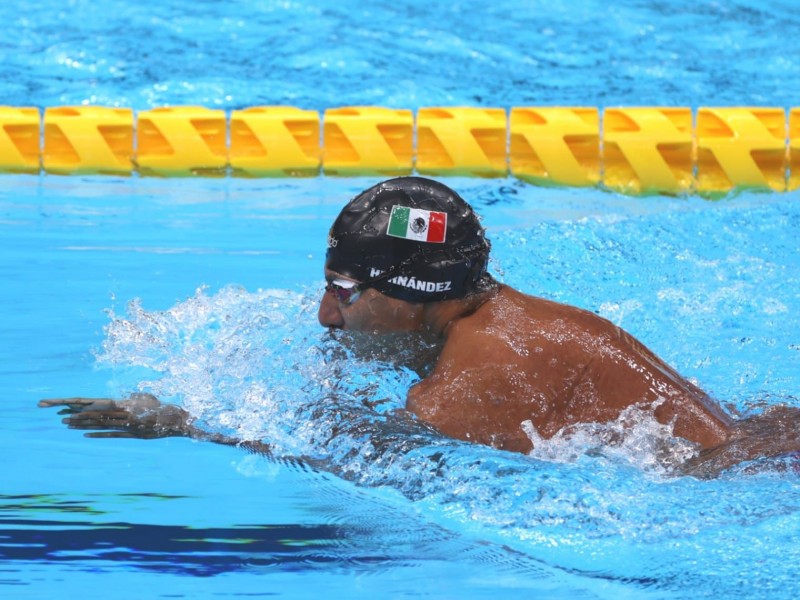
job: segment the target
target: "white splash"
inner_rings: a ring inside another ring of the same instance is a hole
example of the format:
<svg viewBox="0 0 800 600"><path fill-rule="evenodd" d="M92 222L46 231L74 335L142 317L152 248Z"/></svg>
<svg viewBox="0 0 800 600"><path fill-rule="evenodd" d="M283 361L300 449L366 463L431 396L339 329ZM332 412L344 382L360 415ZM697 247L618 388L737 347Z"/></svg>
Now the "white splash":
<svg viewBox="0 0 800 600"><path fill-rule="evenodd" d="M211 296L199 288L194 296L163 311L147 311L137 299L128 304L125 317L110 314L112 321L106 328L106 338L97 359L100 364L118 367L137 367L146 369L152 378L138 381L138 391L147 391L164 400L177 399L193 416L212 428L235 433L243 439L260 439L274 431L273 424L282 421L287 407L292 407L291 398L297 396L299 353L307 353L312 344L304 330L291 325L308 320L309 307L299 294L281 290L269 290L250 293L236 287L228 287Z"/></svg>
<svg viewBox="0 0 800 600"><path fill-rule="evenodd" d="M341 411L365 412L365 399L380 399L383 411L402 406L405 391L417 376L388 363L374 360L374 353L361 358L319 326L316 319L316 294L300 294L284 290L261 290L251 293L237 287L227 287L211 295L201 288L191 297L164 311L147 311L138 299L129 303L123 316L112 314L101 350L97 355L98 363L124 372L131 369L136 390L150 392L164 401L178 402L205 428L241 439L267 441L279 455L319 455L321 441L333 437ZM120 395L132 391L121 388Z"/></svg>
<svg viewBox="0 0 800 600"><path fill-rule="evenodd" d="M584 423L565 427L548 439L542 438L530 420L521 425L535 447L529 454L532 458L561 463L574 463L584 456L603 457L614 462L632 465L647 473L658 476L669 476L681 464L698 453L697 445L687 440L674 436L672 425L659 423L653 413L654 407L645 407L634 405L625 409L616 420L606 423Z"/></svg>

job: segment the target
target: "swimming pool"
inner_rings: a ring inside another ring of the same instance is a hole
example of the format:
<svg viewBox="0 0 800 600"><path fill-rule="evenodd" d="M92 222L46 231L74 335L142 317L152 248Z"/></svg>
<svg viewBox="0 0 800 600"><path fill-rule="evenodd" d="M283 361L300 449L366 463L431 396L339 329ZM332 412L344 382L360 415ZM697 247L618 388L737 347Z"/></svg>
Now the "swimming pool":
<svg viewBox="0 0 800 600"><path fill-rule="evenodd" d="M315 324L325 235L342 202L375 181L374 177L267 180L3 176L0 182L1 363L7 405L0 444L8 463L0 516L0 581L4 597L308 596L321 590L347 597L768 597L794 598L798 591L798 479L773 465L753 475L735 469L714 482L669 476L647 456L665 433L643 421L620 448L599 449L603 431L551 445L532 459L453 442L388 418L414 379L371 347L340 345ZM200 14L183 3L121 5L89 19L91 4L75 1L62 10L34 7L10 19L23 34L2 78L3 102L46 106L81 102L142 107L182 101L231 108L267 100L316 107L367 102L408 107L426 103L566 103L768 103L789 107L797 96L795 41L782 39L774 25L795 19L777 3L771 14L753 4L673 3L667 13L633 2L606 10L598 3L484 9L468 4L440 6L271 3L200 4ZM776 403L798 406L798 195L742 194L713 204L696 198L625 198L595 190L541 189L510 179L487 180L447 179L482 214L494 247L493 272L521 290L595 310L626 328L735 412L750 413ZM307 456L330 469L184 440L88 440L62 427L54 414L34 408L41 397L72 394L117 395L142 387L190 408L211 428L270 438L284 456ZM362 429L326 443L341 407L347 408ZM355 391L366 387L371 398L387 400L376 415L366 414ZM266 34L284 53L255 59ZM714 48L727 79L724 86L706 58ZM678 35L712 19L719 26L686 39ZM363 441L368 433L385 441L379 452ZM596 33L586 52L577 53L588 30ZM543 76L530 84L531 59ZM153 39L148 50L136 43L147 32Z"/></svg>

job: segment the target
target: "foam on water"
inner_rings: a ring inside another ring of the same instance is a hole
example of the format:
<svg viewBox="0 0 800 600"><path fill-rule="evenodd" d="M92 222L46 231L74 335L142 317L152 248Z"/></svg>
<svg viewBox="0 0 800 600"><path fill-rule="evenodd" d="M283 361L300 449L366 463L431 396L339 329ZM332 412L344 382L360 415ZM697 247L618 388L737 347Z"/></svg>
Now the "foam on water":
<svg viewBox="0 0 800 600"><path fill-rule="evenodd" d="M534 458L561 463L578 461L583 455L601 458L623 464L627 463L655 476L667 477L675 473L676 469L687 460L697 455L698 449L695 444L673 435L673 425L659 423L654 416L656 404L650 407L631 406L624 410L618 419L608 423L584 423L562 429L549 439L542 438L529 420L521 424L525 432L534 444L534 449L529 455Z"/></svg>
<svg viewBox="0 0 800 600"><path fill-rule="evenodd" d="M124 315L112 314L98 361L113 369L119 387L134 386L185 406L207 429L271 443L277 456L302 457L312 465L363 486L386 488L414 503L434 521L459 523L459 527L514 545L565 568L608 570L613 565L614 576L641 577L679 572L692 557L676 541L692 544L710 528L720 528L739 540L757 537L757 524L779 512L787 515L800 508L797 482L774 471L759 475L780 499L765 507L755 486L736 483L746 477L733 472L722 483L670 477L669 465L693 452L692 446L670 437L670 427L657 424L644 410L632 408L613 424L575 428L538 443L530 457L451 440L393 410L403 406L406 390L419 378L412 370L398 367L357 338L329 335L315 322L316 292L302 293L274 290L251 292L231 286L214 293L203 290L165 311L147 311L139 300L130 303ZM256 477L274 477L274 469L246 464L246 471ZM658 554L668 550L676 558L668 565L659 564Z"/></svg>

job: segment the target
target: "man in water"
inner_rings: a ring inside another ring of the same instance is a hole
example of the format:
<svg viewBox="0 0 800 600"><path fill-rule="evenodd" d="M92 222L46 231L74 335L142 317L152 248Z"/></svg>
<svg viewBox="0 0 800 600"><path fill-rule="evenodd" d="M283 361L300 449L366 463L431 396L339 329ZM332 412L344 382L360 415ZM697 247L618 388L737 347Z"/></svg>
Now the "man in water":
<svg viewBox="0 0 800 600"><path fill-rule="evenodd" d="M594 313L525 294L495 281L487 271L490 245L472 208L454 191L440 183L419 176L387 180L359 194L343 208L330 230L325 267L326 289L319 306L319 321L324 327L369 333L416 332L438 335L444 342L431 372L408 391L406 410L447 436L511 451L529 453L537 436L546 439L574 425L615 421L630 406L649 411L659 423L671 425L674 435L690 441L725 466L749 457L752 453L730 444L739 437L737 425L707 394L681 376L629 334ZM158 437L180 435L227 443L236 441L198 431L185 411L175 406L160 405L151 395L137 395L126 401L75 399L42 400L41 406L64 406L68 426L81 429L110 429L114 431L89 434L95 437Z"/></svg>

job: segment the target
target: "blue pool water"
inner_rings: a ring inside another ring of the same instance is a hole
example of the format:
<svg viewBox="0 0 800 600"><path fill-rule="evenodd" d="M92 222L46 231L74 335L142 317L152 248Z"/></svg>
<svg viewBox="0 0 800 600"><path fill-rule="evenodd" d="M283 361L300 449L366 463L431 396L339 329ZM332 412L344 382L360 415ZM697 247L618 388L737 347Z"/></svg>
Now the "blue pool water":
<svg viewBox="0 0 800 600"><path fill-rule="evenodd" d="M668 433L639 416L619 447L601 447L605 430L547 444L532 458L454 442L392 417L415 378L363 339L333 339L315 323L326 230L344 201L376 180L372 178L259 180L1 176L0 181L0 354L5 410L0 422L0 450L7 464L0 492L0 595L5 598L310 597L322 591L339 597L530 598L796 598L800 589L800 481L792 464L753 465L755 473L736 468L714 481L672 476L651 458ZM757 104L792 106L798 97L796 15L790 2L698 2L546 3L416 3L190 2L93 3L4 4L0 104L49 106L83 102L139 108L185 103L236 108L264 103L320 108L347 103L410 107L438 104L513 106L527 104ZM695 198L625 198L596 190L540 189L512 180L448 179L481 213L493 244L493 273L521 290L594 310L625 328L736 413L753 414L775 404L800 405L799 194L742 194L712 203ZM91 440L63 427L55 413L34 407L39 398L73 394L117 396L141 388L186 407L212 430L269 440L278 459L186 440ZM384 401L374 413L363 408L362 391Z"/></svg>
<svg viewBox="0 0 800 600"><path fill-rule="evenodd" d="M76 0L31 3L11 0L0 6L3 24L0 102L16 105L51 106L82 103L141 108L173 103L233 108L267 104L287 104L316 109L347 105L373 105L406 108L423 106L656 105L706 106L797 105L800 41L791 34L800 24L795 0L734 0L608 1L596 0L462 1L442 3L413 0L378 1L204 0L143 1L136 2Z"/></svg>

